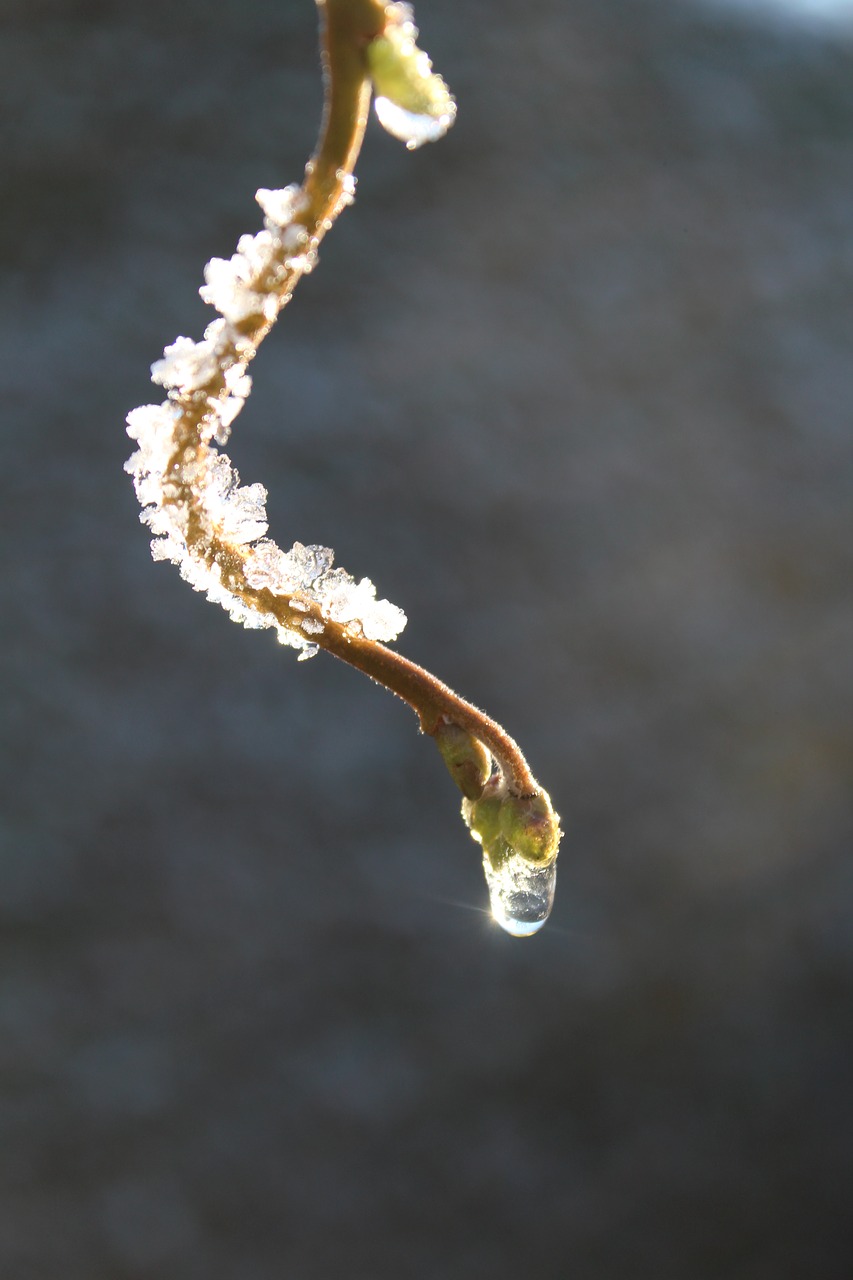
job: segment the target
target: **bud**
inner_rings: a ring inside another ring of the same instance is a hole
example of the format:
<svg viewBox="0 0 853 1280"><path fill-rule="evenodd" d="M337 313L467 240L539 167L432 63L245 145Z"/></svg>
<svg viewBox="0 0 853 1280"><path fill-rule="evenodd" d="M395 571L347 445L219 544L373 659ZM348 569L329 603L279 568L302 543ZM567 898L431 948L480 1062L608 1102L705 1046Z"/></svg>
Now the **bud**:
<svg viewBox="0 0 853 1280"><path fill-rule="evenodd" d="M429 56L415 44L418 32L411 19L411 9L407 4L389 5L389 20L384 32L367 45L367 61L375 92L375 108L378 119L386 130L402 140L412 149L443 136L455 120L456 104L441 76L433 72Z"/></svg>
<svg viewBox="0 0 853 1280"><path fill-rule="evenodd" d="M553 904L556 880L556 855L560 837L559 823L546 792L540 791L529 797L518 797L508 792L504 776L498 772L489 779L479 800L463 800L462 813L472 835L483 847L483 869L489 893L493 918L505 931L515 936L531 936L540 930L549 916Z"/></svg>
<svg viewBox="0 0 853 1280"><path fill-rule="evenodd" d="M471 801L480 797L491 772L491 757L482 743L456 724L443 719L433 735L446 766L465 797Z"/></svg>
<svg viewBox="0 0 853 1280"><path fill-rule="evenodd" d="M480 842L492 863L497 867L512 853L528 863L540 866L547 865L555 859L562 833L548 794L543 789L528 797L519 797L508 791L504 777L497 773L486 783L479 798L465 799L462 808L463 816L474 838Z"/></svg>
<svg viewBox="0 0 853 1280"><path fill-rule="evenodd" d="M531 796L522 798L507 794L501 806L499 817L500 831L509 846L527 861L539 865L544 865L553 860L556 855L562 833L559 826L559 818L555 813L547 792L540 791Z"/></svg>

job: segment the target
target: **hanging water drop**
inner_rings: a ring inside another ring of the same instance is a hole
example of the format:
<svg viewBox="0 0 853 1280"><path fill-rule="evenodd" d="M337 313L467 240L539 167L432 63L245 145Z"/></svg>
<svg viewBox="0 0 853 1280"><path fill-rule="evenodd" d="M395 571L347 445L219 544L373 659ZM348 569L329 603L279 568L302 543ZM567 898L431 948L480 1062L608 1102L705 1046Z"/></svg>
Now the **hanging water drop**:
<svg viewBox="0 0 853 1280"><path fill-rule="evenodd" d="M534 864L514 852L508 845L504 845L502 856L495 858L494 854L484 853L483 865L487 886L489 890L492 915L496 923L513 936L520 937L530 936L540 930L548 918L553 905L556 882L556 859L545 865Z"/></svg>
<svg viewBox="0 0 853 1280"><path fill-rule="evenodd" d="M559 819L546 792L538 787L522 795L509 789L505 774L496 767L475 798L466 797L462 803L462 814L472 836L483 847L483 868L490 895L493 919L508 933L523 938L539 931L551 913L556 885L556 857L561 835ZM443 743L443 754L448 758L448 743Z"/></svg>

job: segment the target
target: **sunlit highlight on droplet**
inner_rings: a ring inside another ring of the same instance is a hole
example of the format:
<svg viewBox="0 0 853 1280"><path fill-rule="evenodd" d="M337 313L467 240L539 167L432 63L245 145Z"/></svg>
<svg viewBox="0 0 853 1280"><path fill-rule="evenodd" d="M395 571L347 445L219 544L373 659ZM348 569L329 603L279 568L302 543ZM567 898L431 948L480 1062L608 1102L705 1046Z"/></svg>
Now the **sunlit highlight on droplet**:
<svg viewBox="0 0 853 1280"><path fill-rule="evenodd" d="M531 936L540 930L548 918L553 905L556 882L556 859L546 866L537 866L509 851L496 870L488 855L484 855L483 866L490 897L492 915L496 923L513 936L520 937Z"/></svg>
<svg viewBox="0 0 853 1280"><path fill-rule="evenodd" d="M399 140L404 141L408 149L413 150L425 143L439 139L445 134L453 123L456 112L455 105L451 100L445 110L437 115L411 112L399 106L384 96L377 96L374 101L375 112L379 121L386 130Z"/></svg>

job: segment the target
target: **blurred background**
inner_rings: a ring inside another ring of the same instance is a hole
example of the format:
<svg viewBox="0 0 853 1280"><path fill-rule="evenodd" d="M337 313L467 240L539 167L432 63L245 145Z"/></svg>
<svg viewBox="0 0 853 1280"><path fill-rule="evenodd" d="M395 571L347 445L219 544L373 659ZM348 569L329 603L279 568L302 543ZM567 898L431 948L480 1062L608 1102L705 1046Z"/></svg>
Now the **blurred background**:
<svg viewBox="0 0 853 1280"><path fill-rule="evenodd" d="M853 26L850 3L653 0L422 0L422 41L460 99L459 123L444 142L414 155L370 125L357 196L254 365L255 391L235 430L232 454L246 481L265 482L276 540L325 543L410 616L400 647L505 722L554 799L566 827L553 922L533 941L512 940L491 925L477 851L459 820L457 792L405 706L324 655L300 665L268 635L243 632L150 556L124 463L124 413L154 397L147 366L178 333L198 337L212 314L197 298L204 262L261 225L253 191L298 180L316 134L321 95L311 0L1 0L0 74L2 337L2 817L0 821L0 1274L10 1280L507 1280L511 1277L698 1280L846 1280L853 1272L853 944L851 614L853 331Z"/></svg>

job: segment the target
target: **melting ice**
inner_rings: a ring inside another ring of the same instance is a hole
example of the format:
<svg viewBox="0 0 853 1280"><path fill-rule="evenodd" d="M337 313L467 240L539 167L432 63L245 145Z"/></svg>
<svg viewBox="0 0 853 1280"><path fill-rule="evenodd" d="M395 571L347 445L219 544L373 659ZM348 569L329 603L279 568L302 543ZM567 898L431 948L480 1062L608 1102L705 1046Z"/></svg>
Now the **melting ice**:
<svg viewBox="0 0 853 1280"><path fill-rule="evenodd" d="M493 919L507 932L516 937L530 936L541 929L550 914L553 905L556 881L556 859L546 866L537 866L522 858L507 846L505 855L496 868L488 854L484 854L483 866L490 897Z"/></svg>

